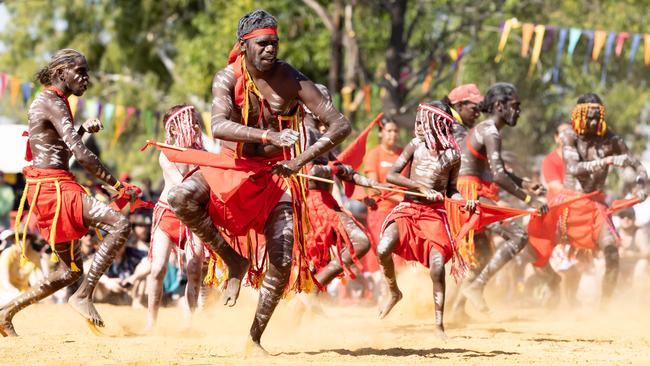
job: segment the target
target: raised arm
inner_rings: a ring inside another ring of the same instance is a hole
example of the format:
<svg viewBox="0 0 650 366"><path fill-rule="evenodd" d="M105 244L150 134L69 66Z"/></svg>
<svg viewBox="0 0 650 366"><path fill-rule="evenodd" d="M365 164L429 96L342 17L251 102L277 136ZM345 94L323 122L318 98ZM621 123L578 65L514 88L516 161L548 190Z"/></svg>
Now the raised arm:
<svg viewBox="0 0 650 366"><path fill-rule="evenodd" d="M618 135L614 135L613 140L614 140L615 154L622 155L626 156L625 163L626 166L629 166L634 168L637 174L637 176L643 178L644 181L647 180L647 172L645 168L639 159L631 153L624 140Z"/></svg>
<svg viewBox="0 0 650 366"><path fill-rule="evenodd" d="M50 120L62 140L70 150L75 158L84 169L98 179L103 181L112 186L114 186L118 181L107 169L101 162L99 158L89 149L85 145L82 140L80 134L75 131L73 123L67 109L60 103L55 103L49 107Z"/></svg>

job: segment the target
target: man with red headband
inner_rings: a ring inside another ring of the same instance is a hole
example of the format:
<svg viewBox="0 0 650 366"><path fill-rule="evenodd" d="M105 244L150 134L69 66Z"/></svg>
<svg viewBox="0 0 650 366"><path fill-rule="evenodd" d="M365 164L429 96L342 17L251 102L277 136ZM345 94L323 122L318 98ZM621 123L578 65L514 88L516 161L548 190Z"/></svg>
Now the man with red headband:
<svg viewBox="0 0 650 366"><path fill-rule="evenodd" d="M452 274L461 277L467 269L457 250L448 221L443 198L463 199L455 187L461 161L459 148L452 134L453 117L448 106L438 101L427 104L421 104L418 108L415 125L415 138L406 146L389 173L387 178L388 182L407 188L412 191L422 193L425 197L407 194L404 200L389 214L384 223L378 251L381 268L389 288L389 295L387 301L380 305L379 317L384 318L401 298L402 294L397 285L392 254L396 254L405 259L419 262L430 269L435 307L435 320L437 337L446 338L443 322L445 291L445 279L444 264L453 258ZM475 201L467 201L465 209L473 211L475 207ZM406 177L399 174L410 162L410 170Z"/></svg>
<svg viewBox="0 0 650 366"><path fill-rule="evenodd" d="M213 80L212 127L214 137L225 140L223 152L246 164L255 163L270 167L227 189L222 187L229 182L219 181L202 170L191 175L181 184L170 191L169 202L174 212L197 236L220 256L228 267L228 282L225 294L226 305L235 305L241 281L250 267L254 285L261 285L260 295L255 317L250 330L250 345L252 350L265 354L260 342L261 336L290 279L292 260L301 271L296 271L296 291L309 282L309 274L304 272L302 251L306 226L304 196L306 189L305 182L295 176L306 164L340 143L351 131L350 123L319 91L313 83L289 64L277 59L279 40L276 21L268 12L257 10L242 16L237 31L237 42L231 53L227 67L216 73ZM329 125L330 129L313 144L303 150L306 141L302 124L303 104L308 107L315 116ZM265 248L259 247L248 240L247 259L223 239L222 232L231 238L248 234L249 230L265 236ZM257 254L263 254L262 263L268 258L268 268L253 268ZM294 245L300 254L294 258Z"/></svg>
<svg viewBox="0 0 650 366"><path fill-rule="evenodd" d="M70 297L69 304L95 326L103 326L103 322L93 303L93 293L99 279L107 270L119 249L124 245L130 231L129 221L122 215L104 203L97 200L78 184L69 169L69 161L72 155L91 174L119 191L120 198L130 198L140 193L139 188L117 180L82 142L81 137L84 132L95 133L102 129L102 123L96 119L87 120L77 131L74 127L74 121L68 101L70 95L80 96L89 88L88 65L85 57L76 50L62 49L55 54L48 65L36 75L45 90L36 97L29 109L29 135L26 158L33 163L22 171L27 180L16 222L17 235L25 200L29 202L28 221L34 213L42 236L48 241L53 251L53 259L57 258L65 264L40 283L26 291L6 305L0 311L0 332L5 336L16 336L15 331L11 322L14 315L22 309L77 281L82 275L82 257L77 240L86 234L89 226L105 230L107 234L95 256L88 273L78 290Z"/></svg>
<svg viewBox="0 0 650 366"><path fill-rule="evenodd" d="M610 166L635 168L637 175L636 195L642 202L646 197L645 184L647 180L646 170L637 158L633 157L622 138L610 131L605 123L605 108L599 96L589 92L579 97L572 114L572 128L564 130L560 135L563 151L562 155L565 169L564 188L553 198L555 204L582 194L597 192L600 193L572 202L568 208L550 218L539 232L548 234L541 237L531 235L531 243L537 255L536 266L546 266L558 238L555 234L559 224L561 238L566 238L571 245L573 251L602 249L605 259L606 268L602 285L602 299L605 304L610 298L615 287L618 275L619 263L618 243L619 237L612 223L608 208L604 202L605 196L603 192Z"/></svg>
<svg viewBox="0 0 650 366"><path fill-rule="evenodd" d="M528 180L520 178L505 168L501 153L502 136L500 131L506 126L515 126L519 117L520 100L515 86L505 83L497 83L489 88L483 101L480 105L481 111L489 115L488 119L480 123L469 131L463 145L462 162L458 180L458 189L465 199L493 203L498 200L498 189L501 188L543 214L548 211L548 206L540 200L540 187L530 184ZM481 253L481 262L474 254L474 239L472 232L460 245L464 256L475 269L472 274L471 283L461 291L470 302L480 311L484 312L488 310L483 297L483 289L493 275L526 246L528 239L526 232L518 225L513 222L506 225L493 224L488 227L507 240L497 248L491 258L486 258L488 253ZM480 233L479 240L487 242L486 234ZM488 247L482 243L481 248Z"/></svg>

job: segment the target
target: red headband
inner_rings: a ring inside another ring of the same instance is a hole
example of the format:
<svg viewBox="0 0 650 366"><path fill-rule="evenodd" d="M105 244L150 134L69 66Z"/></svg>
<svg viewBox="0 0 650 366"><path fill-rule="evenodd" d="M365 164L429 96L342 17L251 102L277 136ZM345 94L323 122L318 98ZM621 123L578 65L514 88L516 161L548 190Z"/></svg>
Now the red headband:
<svg viewBox="0 0 650 366"><path fill-rule="evenodd" d="M240 41L247 40L260 36L267 35L273 35L278 36L277 28L259 28L243 35L240 37ZM234 63L236 59L239 54L239 42L236 42L231 50L229 54L228 61L228 65Z"/></svg>

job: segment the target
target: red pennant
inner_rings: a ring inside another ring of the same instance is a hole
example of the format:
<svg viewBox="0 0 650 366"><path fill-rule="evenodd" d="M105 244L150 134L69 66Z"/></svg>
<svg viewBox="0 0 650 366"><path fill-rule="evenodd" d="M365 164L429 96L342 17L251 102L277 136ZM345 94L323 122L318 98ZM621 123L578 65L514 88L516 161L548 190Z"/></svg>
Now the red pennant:
<svg viewBox="0 0 650 366"><path fill-rule="evenodd" d="M354 170L358 170L362 163L366 151L367 137L374 126L380 121L383 116L383 112L378 114L376 118L364 129L354 141L347 146L345 150L338 155L338 160L344 164L352 166Z"/></svg>

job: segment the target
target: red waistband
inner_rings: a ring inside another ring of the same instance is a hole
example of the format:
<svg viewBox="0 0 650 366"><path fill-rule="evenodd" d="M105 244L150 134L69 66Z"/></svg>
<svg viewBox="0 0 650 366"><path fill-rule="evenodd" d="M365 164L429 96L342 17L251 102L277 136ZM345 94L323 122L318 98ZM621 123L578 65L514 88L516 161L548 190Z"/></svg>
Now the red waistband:
<svg viewBox="0 0 650 366"><path fill-rule="evenodd" d="M62 169L44 168L39 168L32 166L25 166L22 171L25 177L31 179L53 178L62 177L75 179L75 177L70 171Z"/></svg>

